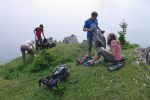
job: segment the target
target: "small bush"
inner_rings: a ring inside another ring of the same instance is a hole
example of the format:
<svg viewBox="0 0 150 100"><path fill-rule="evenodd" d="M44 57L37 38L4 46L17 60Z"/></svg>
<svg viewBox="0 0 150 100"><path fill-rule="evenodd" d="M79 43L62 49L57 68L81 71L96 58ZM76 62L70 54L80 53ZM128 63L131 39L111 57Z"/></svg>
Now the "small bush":
<svg viewBox="0 0 150 100"><path fill-rule="evenodd" d="M2 71L2 75L5 79L9 79L9 80L14 78L19 77L19 70L18 70L15 68L5 68L3 72Z"/></svg>
<svg viewBox="0 0 150 100"><path fill-rule="evenodd" d="M65 44L58 44L57 47L56 47L49 49L41 51L38 53L33 62L33 66L29 67L31 68L30 70L34 72L37 72L43 69L48 68L52 68L56 66L57 65L68 62L72 62L78 58L79 56L80 54L80 56L84 54L82 53L85 53L85 50L81 49L80 46L81 45L77 45L71 44L69 45Z"/></svg>
<svg viewBox="0 0 150 100"><path fill-rule="evenodd" d="M46 52L46 50L44 50L40 52L35 58L33 63L33 67L30 69L33 71L39 71L43 69L47 68L56 64L56 56L54 54Z"/></svg>

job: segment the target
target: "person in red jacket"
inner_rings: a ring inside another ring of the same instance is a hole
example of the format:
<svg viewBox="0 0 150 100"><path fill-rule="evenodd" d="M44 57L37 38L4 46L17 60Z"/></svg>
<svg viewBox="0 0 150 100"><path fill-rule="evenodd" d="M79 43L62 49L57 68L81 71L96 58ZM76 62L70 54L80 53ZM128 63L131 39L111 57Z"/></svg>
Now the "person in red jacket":
<svg viewBox="0 0 150 100"><path fill-rule="evenodd" d="M42 42L42 38L41 33L45 39L44 31L44 27L41 23L39 27L35 28L34 32L36 40L37 40L41 43L39 43L41 46Z"/></svg>

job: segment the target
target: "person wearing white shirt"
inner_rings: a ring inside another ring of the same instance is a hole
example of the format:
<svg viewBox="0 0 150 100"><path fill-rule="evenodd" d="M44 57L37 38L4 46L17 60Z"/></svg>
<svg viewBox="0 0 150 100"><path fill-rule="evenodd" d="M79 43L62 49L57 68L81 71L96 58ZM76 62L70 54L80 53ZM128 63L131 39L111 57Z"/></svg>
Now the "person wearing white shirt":
<svg viewBox="0 0 150 100"><path fill-rule="evenodd" d="M21 44L20 48L22 55L23 62L25 65L26 61L26 51L31 54L34 59L34 53L35 55L34 48L34 41L27 40L26 42L25 40L25 42Z"/></svg>

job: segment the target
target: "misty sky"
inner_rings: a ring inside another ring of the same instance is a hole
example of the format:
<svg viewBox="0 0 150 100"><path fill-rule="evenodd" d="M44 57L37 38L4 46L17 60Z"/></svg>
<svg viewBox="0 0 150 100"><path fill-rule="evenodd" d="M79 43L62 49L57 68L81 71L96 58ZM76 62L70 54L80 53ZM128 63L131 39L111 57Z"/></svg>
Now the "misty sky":
<svg viewBox="0 0 150 100"><path fill-rule="evenodd" d="M73 34L77 35L80 42L84 39L86 39L86 33L82 31L83 26L85 20L89 18L92 11L97 11L99 14L98 19L99 25L102 29L106 30L105 37L108 33L112 32L116 33L120 30L119 23L124 19L128 24L127 40L131 42L137 43L144 47L150 46L150 27L149 29L150 23L150 0L0 0L0 49L1 47L0 54L0 62L4 61L11 58L21 55L19 47L23 41L28 40L34 39L33 31L39 24L43 24L45 28L45 34L47 38L51 36L55 38L53 39L59 40L63 40L64 37Z"/></svg>

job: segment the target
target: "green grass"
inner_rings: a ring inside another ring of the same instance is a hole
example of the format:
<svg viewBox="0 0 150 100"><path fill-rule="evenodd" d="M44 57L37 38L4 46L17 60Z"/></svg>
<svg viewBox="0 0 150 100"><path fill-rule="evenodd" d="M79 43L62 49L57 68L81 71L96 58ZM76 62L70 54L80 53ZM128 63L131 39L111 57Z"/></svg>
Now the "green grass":
<svg viewBox="0 0 150 100"><path fill-rule="evenodd" d="M0 67L0 100L150 100L150 79L147 79L147 76L150 76L150 73L146 69L150 66L142 64L139 66L133 64L135 54L132 49L130 50L125 50L123 54L127 57L127 61L125 66L119 70L115 72L110 72L107 70L107 66L101 65L96 65L92 67L88 68L81 65L79 66L75 66L75 59L79 58L83 56L85 52L85 49L80 49L82 48L78 45L73 45L59 44L54 48L47 51L49 52L53 52L58 54L59 55L64 56L65 61L68 61L65 63L71 67L68 67L70 74L71 74L68 80L65 84L66 88L63 93L58 93L43 85L41 86L43 87L38 87L38 80L50 74L51 74L51 68L46 69L38 72L31 72L30 70L32 66L33 66L31 61L30 63L30 56L29 59L29 63L25 65L22 64L22 59L18 58L9 63L4 65ZM72 80L78 80L79 82L75 84L71 84L70 81Z"/></svg>

